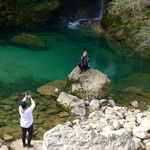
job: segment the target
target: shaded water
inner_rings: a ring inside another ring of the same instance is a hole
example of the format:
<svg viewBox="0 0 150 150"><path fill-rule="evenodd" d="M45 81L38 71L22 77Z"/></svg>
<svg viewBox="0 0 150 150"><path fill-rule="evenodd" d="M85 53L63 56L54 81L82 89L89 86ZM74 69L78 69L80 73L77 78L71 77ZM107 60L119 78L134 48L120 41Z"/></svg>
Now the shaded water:
<svg viewBox="0 0 150 150"><path fill-rule="evenodd" d="M90 30L86 29L71 30L61 26L62 27L54 27L42 27L31 29L5 29L1 30L0 39L0 78L0 85L1 97L6 97L16 92L32 91L36 91L37 88L47 82L50 82L54 80L59 79L65 80L74 67L77 65L84 50L88 50L90 61L91 67L99 70L108 75L112 82L112 91L116 91L115 86L120 79L129 77L136 73L142 73L150 74L150 62L136 60L131 57L125 56L121 53L129 50L119 43L114 41L111 41L101 36L94 33ZM22 33L26 33L36 35L45 39L50 46L49 50L37 51L28 49L15 46L8 45L8 39L14 35L24 32ZM148 90L148 87L150 87L149 83L147 83L145 90ZM144 85L147 82L143 81ZM134 82L133 85L129 85L134 87ZM142 83L138 84L142 86Z"/></svg>

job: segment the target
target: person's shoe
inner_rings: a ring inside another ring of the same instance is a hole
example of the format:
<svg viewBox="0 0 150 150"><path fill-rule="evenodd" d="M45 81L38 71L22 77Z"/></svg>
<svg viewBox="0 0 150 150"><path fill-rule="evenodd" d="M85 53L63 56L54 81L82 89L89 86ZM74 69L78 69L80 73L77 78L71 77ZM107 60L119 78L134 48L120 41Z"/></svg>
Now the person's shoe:
<svg viewBox="0 0 150 150"><path fill-rule="evenodd" d="M23 148L25 148L27 145L28 144L23 144Z"/></svg>
<svg viewBox="0 0 150 150"><path fill-rule="evenodd" d="M34 146L32 145L28 145L27 148L32 148Z"/></svg>

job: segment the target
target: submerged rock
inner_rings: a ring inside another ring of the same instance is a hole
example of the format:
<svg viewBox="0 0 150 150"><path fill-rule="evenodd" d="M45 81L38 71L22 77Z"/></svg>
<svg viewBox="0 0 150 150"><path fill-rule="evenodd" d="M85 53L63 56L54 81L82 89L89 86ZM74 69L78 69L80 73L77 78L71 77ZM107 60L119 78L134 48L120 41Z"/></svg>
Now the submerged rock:
<svg viewBox="0 0 150 150"><path fill-rule="evenodd" d="M38 92L42 95L46 96L47 97L54 97L58 96L58 93L55 91L56 87L55 86L46 84L47 85L44 85L38 88L37 91Z"/></svg>
<svg viewBox="0 0 150 150"><path fill-rule="evenodd" d="M11 43L12 44L18 45L19 46L28 48L34 50L47 50L49 47L47 43L46 44L46 40L34 35L29 34L25 34L23 33L19 35L17 35L13 37L9 40Z"/></svg>
<svg viewBox="0 0 150 150"><path fill-rule="evenodd" d="M69 74L67 82L66 87L69 93L70 93L80 98L84 97L82 98L90 100L93 99L97 99L106 98L108 94L111 84L111 82L107 75L104 74L98 70L95 70L91 68L84 72L85 73L80 74L80 69L77 65L77 67L75 67L73 71Z"/></svg>

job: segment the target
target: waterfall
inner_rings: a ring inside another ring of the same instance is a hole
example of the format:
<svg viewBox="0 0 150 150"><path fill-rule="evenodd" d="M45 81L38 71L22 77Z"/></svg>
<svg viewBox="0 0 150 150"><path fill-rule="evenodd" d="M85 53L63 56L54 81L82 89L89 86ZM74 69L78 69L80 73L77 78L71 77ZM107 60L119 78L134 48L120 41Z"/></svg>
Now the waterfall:
<svg viewBox="0 0 150 150"><path fill-rule="evenodd" d="M100 20L102 18L104 10L104 0L101 0L100 6L100 10L99 13L96 18L92 19L95 20Z"/></svg>
<svg viewBox="0 0 150 150"><path fill-rule="evenodd" d="M68 28L73 29L78 29L83 22L92 20L97 21L95 20L100 20L102 18L105 6L104 1L107 1L105 0L100 0L100 9L98 14L97 17L90 19L92 18L81 18L73 22L69 21L68 24Z"/></svg>

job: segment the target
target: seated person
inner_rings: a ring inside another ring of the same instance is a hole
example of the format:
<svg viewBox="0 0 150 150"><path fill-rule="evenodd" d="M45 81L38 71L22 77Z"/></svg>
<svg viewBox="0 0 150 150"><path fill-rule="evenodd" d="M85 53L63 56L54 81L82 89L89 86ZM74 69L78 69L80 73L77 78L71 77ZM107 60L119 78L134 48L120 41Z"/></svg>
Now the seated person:
<svg viewBox="0 0 150 150"><path fill-rule="evenodd" d="M90 61L88 55L87 57L88 54L86 50L85 52L84 50L83 55L81 58L81 62L77 65L80 67L81 71L80 73L81 73L87 70L88 69L90 69L90 64L89 63Z"/></svg>

